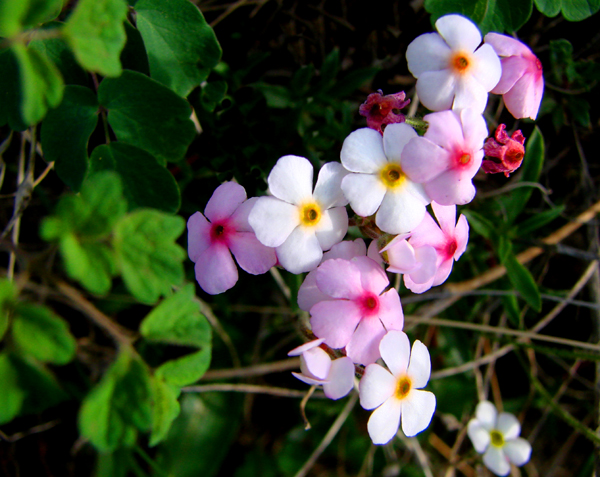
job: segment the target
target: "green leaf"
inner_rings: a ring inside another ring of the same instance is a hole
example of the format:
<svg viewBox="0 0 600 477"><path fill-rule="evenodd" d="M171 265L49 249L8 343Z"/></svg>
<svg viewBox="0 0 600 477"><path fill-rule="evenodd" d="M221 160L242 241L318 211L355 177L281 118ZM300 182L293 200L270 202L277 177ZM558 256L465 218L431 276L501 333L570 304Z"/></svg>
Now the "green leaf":
<svg viewBox="0 0 600 477"><path fill-rule="evenodd" d="M127 21L124 24L127 37L127 41L120 57L123 69L133 70L149 76L150 74L148 58L144 44L140 32Z"/></svg>
<svg viewBox="0 0 600 477"><path fill-rule="evenodd" d="M541 296L537 284L528 269L518 262L513 252L511 243L507 240L501 237L499 251L500 260L507 270L507 274L513 286L533 309L539 312L541 309Z"/></svg>
<svg viewBox="0 0 600 477"><path fill-rule="evenodd" d="M54 19L59 15L63 7L63 3L67 2L64 0L21 0L22 3L29 3L29 7L25 16L23 17L22 22L24 28L31 28Z"/></svg>
<svg viewBox="0 0 600 477"><path fill-rule="evenodd" d="M102 81L98 91L100 103L108 110L108 121L118 139L151 153L164 166L167 161L176 162L183 158L189 145L196 135L195 128L190 118L191 112L189 104L166 87L140 73L126 70L119 78L108 78Z"/></svg>
<svg viewBox="0 0 600 477"><path fill-rule="evenodd" d="M227 90L227 83L224 81L216 81L205 84L202 88L200 96L200 100L205 110L213 112L216 108L222 102L225 97Z"/></svg>
<svg viewBox="0 0 600 477"><path fill-rule="evenodd" d="M155 208L166 212L173 213L179 209L180 203L180 194L178 185L172 174L149 153L139 148L120 142L115 142L110 144L98 146L92 153L91 160L91 171L96 172L106 170L114 170L120 175L124 189L124 195L128 202L130 209L145 207Z"/></svg>
<svg viewBox="0 0 600 477"><path fill-rule="evenodd" d="M553 17L559 14L561 9L562 4L562 0L535 0L535 4L538 10L545 15L549 17Z"/></svg>
<svg viewBox="0 0 600 477"><path fill-rule="evenodd" d="M77 345L75 339L69 330L68 324L46 307L39 305L21 303L16 306L12 329L12 337L19 350L23 353L32 356L39 361L61 365L68 363L73 359Z"/></svg>
<svg viewBox="0 0 600 477"><path fill-rule="evenodd" d="M504 309L508 316L509 320L516 329L521 328L521 311L518 305L518 301L515 295L506 295L501 297Z"/></svg>
<svg viewBox="0 0 600 477"><path fill-rule="evenodd" d="M41 128L41 142L45 159L49 162L55 162L55 170L58 175L73 191L78 192L87 172L89 159L87 152L88 141L97 124L99 104L95 95L90 89L80 86L73 85L66 87L63 99L60 105L46 116Z"/></svg>
<svg viewBox="0 0 600 477"><path fill-rule="evenodd" d="M481 214L468 209L463 209L461 212L468 218L469 228L474 230L478 234L489 240L494 240L497 236L498 226L488 219Z"/></svg>
<svg viewBox="0 0 600 477"><path fill-rule="evenodd" d="M166 383L158 377L153 377L152 381L152 431L149 444L151 447L161 442L166 436L173 422L179 414L180 410L180 406L178 400L180 390Z"/></svg>
<svg viewBox="0 0 600 477"><path fill-rule="evenodd" d="M210 366L211 358L211 346L206 346L201 350L173 360L168 361L160 366L156 371L156 375L161 377L168 383L175 386L185 386L196 382L203 376Z"/></svg>
<svg viewBox="0 0 600 477"><path fill-rule="evenodd" d="M166 295L170 294L172 286L180 286L184 278L183 261L186 256L185 252L175 241L181 234L185 227L185 220L178 216L170 216L155 210L147 209L142 209L129 214L118 223L114 235L113 243L125 284L131 293L140 301L146 303L155 303L161 295Z"/></svg>
<svg viewBox="0 0 600 477"><path fill-rule="evenodd" d="M559 217L563 212L565 208L564 206L559 206L552 209L541 212L517 224L513 229L512 236L522 238L528 235L532 232L542 227Z"/></svg>
<svg viewBox="0 0 600 477"><path fill-rule="evenodd" d="M11 0L0 0L0 37L10 38L20 33L23 27L22 21L26 14L30 3L26 0L17 1Z"/></svg>
<svg viewBox="0 0 600 477"><path fill-rule="evenodd" d="M149 313L140 325L140 332L147 340L183 346L203 347L211 345L211 329L207 320L200 312L199 305L195 299L195 288L193 284L187 284L176 293L164 300Z"/></svg>
<svg viewBox="0 0 600 477"><path fill-rule="evenodd" d="M199 9L187 0L138 0L135 5L137 27L142 35L147 52L152 78L168 87L182 97L186 97L193 89L207 79L210 70L216 66L220 59L222 52L213 30L205 20Z"/></svg>
<svg viewBox="0 0 600 477"><path fill-rule="evenodd" d="M136 428L143 431L148 430L152 423L151 396L151 386L150 377L146 365L133 355L131 351L124 349L100 381L85 398L80 409L79 420L79 426L82 436L90 440L97 449L102 452L111 452L121 445L129 446L135 443Z"/></svg>
<svg viewBox="0 0 600 477"><path fill-rule="evenodd" d="M44 55L34 48L28 48L21 44L13 44L11 49L18 63L19 87L20 92L19 96L20 100L19 106L21 119L26 126L38 123L46 114L49 108L54 108L61 102L64 88L64 84L60 73L54 64Z"/></svg>
<svg viewBox="0 0 600 477"><path fill-rule="evenodd" d="M542 167L545 153L544 150L544 141L540 129L536 126L525 144L526 150L524 159L521 167L522 173L520 183L525 182L537 183ZM512 224L527 204L532 192L532 186L523 186L512 191L505 204L508 222Z"/></svg>
<svg viewBox="0 0 600 477"><path fill-rule="evenodd" d="M97 457L95 474L92 474L96 477L126 477L130 474L130 468L135 460L132 449L126 448L120 448L110 453L99 453Z"/></svg>
<svg viewBox="0 0 600 477"><path fill-rule="evenodd" d="M600 0L535 0L536 7L545 15L551 17L556 16L562 9L562 13L565 18L570 21L580 21L585 19L597 12L600 8Z"/></svg>
<svg viewBox="0 0 600 477"><path fill-rule="evenodd" d="M279 109L286 109L294 106L294 102L292 98L289 89L283 86L264 83L259 82L252 85L263 94L269 107Z"/></svg>
<svg viewBox="0 0 600 477"><path fill-rule="evenodd" d="M9 325L9 318L17 292L12 282L4 278L0 278L0 341L1 341Z"/></svg>
<svg viewBox="0 0 600 477"><path fill-rule="evenodd" d="M18 372L14 367L7 353L0 353L0 383L2 383L2 392L0 392L0 425L4 424L10 421L19 414L25 397L25 392L20 388L18 380Z"/></svg>
<svg viewBox="0 0 600 477"><path fill-rule="evenodd" d="M290 83L290 89L295 97L302 98L308 91L310 86L310 82L314 76L315 70L314 65L310 64L301 67L295 72Z"/></svg>
<svg viewBox="0 0 600 477"><path fill-rule="evenodd" d="M567 102L568 107L570 111L575 122L584 127L589 128L591 127L590 110L591 106L589 100L582 96L569 96Z"/></svg>
<svg viewBox="0 0 600 477"><path fill-rule="evenodd" d="M41 54L46 56L50 61L54 63L60 72L66 85L72 85L89 86L89 79L87 74L77 62L65 41L60 38L48 38L44 39L35 39L29 43L29 47L36 50Z"/></svg>
<svg viewBox="0 0 600 477"><path fill-rule="evenodd" d="M359 88L372 79L380 70L379 68L371 67L357 70L345 76L336 82L328 92L336 98L345 98Z"/></svg>
<svg viewBox="0 0 600 477"><path fill-rule="evenodd" d="M122 70L120 60L120 54L126 42L126 35L123 23L125 21L128 9L126 3L122 0L80 0L73 13L67 21L63 29L64 37L70 45L79 63L86 69L109 77L120 75Z"/></svg>
<svg viewBox="0 0 600 477"><path fill-rule="evenodd" d="M322 65L320 72L320 77L319 90L325 89L331 86L334 80L338 73L340 65L339 49L335 48L327 55Z"/></svg>

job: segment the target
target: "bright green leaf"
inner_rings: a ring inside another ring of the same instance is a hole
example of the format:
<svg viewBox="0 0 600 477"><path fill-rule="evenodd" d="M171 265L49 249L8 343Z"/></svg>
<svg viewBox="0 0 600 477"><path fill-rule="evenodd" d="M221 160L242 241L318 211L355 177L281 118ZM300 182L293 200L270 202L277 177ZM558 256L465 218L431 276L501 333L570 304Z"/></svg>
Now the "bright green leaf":
<svg viewBox="0 0 600 477"><path fill-rule="evenodd" d="M540 11L547 16L552 17L558 14L562 9L562 13L565 18L570 21L580 21L585 19L597 12L600 8L600 0L535 0L536 6Z"/></svg>
<svg viewBox="0 0 600 477"><path fill-rule="evenodd" d="M29 7L29 0L23 0L18 1L10 0L0 0L0 37L10 38L19 33L23 29L22 21L26 14Z"/></svg>
<svg viewBox="0 0 600 477"><path fill-rule="evenodd" d="M91 170L95 172L105 170L114 170L120 175L123 184L124 194L130 208L149 207L173 213L179 209L180 203L180 194L178 185L172 174L149 153L139 148L120 142L114 142L107 145L101 145L94 149L91 156Z"/></svg>
<svg viewBox="0 0 600 477"><path fill-rule="evenodd" d="M559 14L562 4L562 0L535 0L535 4L538 10L548 17L553 17Z"/></svg>
<svg viewBox="0 0 600 477"><path fill-rule="evenodd" d="M108 78L102 81L98 91L100 103L108 110L108 121L118 139L151 153L163 166L168 161L173 162L181 160L184 156L189 145L195 136L195 127L190 119L191 111L189 104L166 87L142 74L134 71L124 71L120 78Z"/></svg>
<svg viewBox="0 0 600 477"><path fill-rule="evenodd" d="M533 277L527 268L518 262L512 250L512 246L509 241L501 238L500 242L499 253L501 261L507 270L507 274L514 288L525 300L533 309L540 312L542 304L539 289Z"/></svg>
<svg viewBox="0 0 600 477"><path fill-rule="evenodd" d="M213 30L205 20L199 9L192 3L187 0L138 0L135 5L137 26L144 40L148 56L152 78L170 88L182 97L186 97L194 87L198 86L207 78L210 71L219 62L222 52Z"/></svg>
<svg viewBox="0 0 600 477"><path fill-rule="evenodd" d="M122 0L80 0L73 13L69 18L63 30L64 35L80 64L87 70L100 73L105 76L118 76L121 72L120 54L126 42L126 36L123 22L125 21L128 9L126 3Z"/></svg>
<svg viewBox="0 0 600 477"><path fill-rule="evenodd" d="M0 277L0 341L1 341L9 325L9 315L13 307L13 303L17 293L13 283L6 279Z"/></svg>
<svg viewBox="0 0 600 477"><path fill-rule="evenodd" d="M27 0L29 1L19 0L23 3L29 3L29 7L27 13L22 19L22 23L25 28L32 28L37 27L40 23L45 23L56 18L60 13L66 0Z"/></svg>
<svg viewBox="0 0 600 477"><path fill-rule="evenodd" d="M12 337L20 351L31 356L40 361L61 365L68 363L73 359L77 345L75 339L69 330L68 324L46 307L39 305L21 303L16 306L12 329Z"/></svg>
<svg viewBox="0 0 600 477"><path fill-rule="evenodd" d="M15 417L16 417L21 409L25 396L25 392L20 388L18 380L18 372L14 367L7 353L0 353L0 383L2 383L2 392L0 392L0 425L10 422Z"/></svg>
<svg viewBox="0 0 600 477"><path fill-rule="evenodd" d="M73 191L78 192L87 172L89 159L87 152L88 141L97 124L99 104L95 95L90 89L80 86L73 85L66 87L62 102L57 108L49 112L42 124L41 131L41 142L45 159L49 162L55 162L55 170L58 175Z"/></svg>
<svg viewBox="0 0 600 477"><path fill-rule="evenodd" d="M171 427L172 422L176 419L180 411L180 406L178 400L180 392L178 388L169 385L159 378L155 377L152 380L152 430L149 445L154 446L163 440Z"/></svg>
<svg viewBox="0 0 600 477"><path fill-rule="evenodd" d="M210 366L211 358L211 346L206 346L201 350L173 360L168 361L160 366L156 371L156 375L162 377L168 383L175 386L185 386L197 382L203 376Z"/></svg>
<svg viewBox="0 0 600 477"><path fill-rule="evenodd" d="M175 294L165 299L147 315L140 326L140 332L148 340L183 346L203 347L211 345L211 329L207 320L200 312L199 306L195 299L195 286L189 283Z"/></svg>
<svg viewBox="0 0 600 477"><path fill-rule="evenodd" d="M89 86L90 81L88 75L77 62L65 41L61 38L46 38L44 39L35 39L29 43L29 47L38 51L56 65L61 74L66 85L72 85Z"/></svg>
<svg viewBox="0 0 600 477"><path fill-rule="evenodd" d="M174 240L179 237L185 228L185 222L180 216L170 216L155 210L147 209L142 209L131 213L122 219L116 226L113 243L125 284L131 293L140 301L146 303L155 303L161 295L168 295L171 291L172 286L180 286L184 278L183 261L186 256L185 251Z"/></svg>

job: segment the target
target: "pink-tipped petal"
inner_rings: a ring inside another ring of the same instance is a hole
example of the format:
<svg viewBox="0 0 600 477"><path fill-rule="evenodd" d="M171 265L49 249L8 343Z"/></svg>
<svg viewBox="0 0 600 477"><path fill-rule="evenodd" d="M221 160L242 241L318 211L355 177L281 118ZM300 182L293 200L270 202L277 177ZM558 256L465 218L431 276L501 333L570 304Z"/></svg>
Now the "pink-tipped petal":
<svg viewBox="0 0 600 477"><path fill-rule="evenodd" d="M266 273L272 267L277 263L277 257L274 249L266 246L260 243L253 232L241 232L232 235L230 242L230 249L235 257L237 262L242 269L248 273L255 275Z"/></svg>
<svg viewBox="0 0 600 477"><path fill-rule="evenodd" d="M341 152L341 161L344 168L351 172L362 173L375 173L388 162L384 152L382 138L380 133L370 128L362 128L351 133L344 141Z"/></svg>
<svg viewBox="0 0 600 477"><path fill-rule="evenodd" d="M247 198L245 190L241 185L233 182L225 182L216 189L208 202L205 209L205 216L212 222L224 219L232 215L232 214Z"/></svg>
<svg viewBox="0 0 600 477"><path fill-rule="evenodd" d="M425 387L428 383L431 372L431 363L429 351L421 341L417 340L413 343L410 360L407 373L412 382L412 387L418 389Z"/></svg>
<svg viewBox="0 0 600 477"><path fill-rule="evenodd" d="M330 301L323 301L316 304L310 309L311 317L310 321L313 333L318 337L325 338L325 343L329 346L335 349L339 349L345 347L350 340L360 320L361 316L359 309L354 302L343 300L334 300Z"/></svg>
<svg viewBox="0 0 600 477"><path fill-rule="evenodd" d="M435 395L431 392L413 389L407 397L402 402L402 430L407 437L412 437L426 429L430 423L436 408L436 400Z"/></svg>
<svg viewBox="0 0 600 477"><path fill-rule="evenodd" d="M373 409L379 406L394 394L397 386L397 380L390 372L378 364L374 363L366 366L364 374L359 383L359 389L360 403L363 408L367 410Z"/></svg>
<svg viewBox="0 0 600 477"><path fill-rule="evenodd" d="M274 196L282 200L291 204L299 204L304 201L312 199L313 179L313 166L306 158L292 155L288 155L280 158L271 171L268 178L269 190Z"/></svg>
<svg viewBox="0 0 600 477"><path fill-rule="evenodd" d="M196 212L189 218L187 223L188 235L188 253L189 257L193 262L197 261L199 257L206 249L210 247L211 243L210 235L211 225L207 220L200 212Z"/></svg>
<svg viewBox="0 0 600 477"><path fill-rule="evenodd" d="M381 341L380 348L381 357L393 375L397 378L406 374L410 359L410 343L408 337L404 332L398 330L388 331L388 332Z"/></svg>
<svg viewBox="0 0 600 477"><path fill-rule="evenodd" d="M387 443L394 438L399 428L402 406L399 400L391 398L386 401L372 413L367 424L368 432L373 443L382 445Z"/></svg>
<svg viewBox="0 0 600 477"><path fill-rule="evenodd" d="M332 361L331 368L329 373L328 382L323 385L323 389L326 396L331 399L336 400L346 396L352 389L354 385L355 369L354 365L351 359L347 357L343 357Z"/></svg>
<svg viewBox="0 0 600 477"><path fill-rule="evenodd" d="M238 279L238 271L233 259L228 248L223 245L217 244L205 250L199 257L195 265L195 276L201 288L207 293L213 295L220 294L233 287Z"/></svg>

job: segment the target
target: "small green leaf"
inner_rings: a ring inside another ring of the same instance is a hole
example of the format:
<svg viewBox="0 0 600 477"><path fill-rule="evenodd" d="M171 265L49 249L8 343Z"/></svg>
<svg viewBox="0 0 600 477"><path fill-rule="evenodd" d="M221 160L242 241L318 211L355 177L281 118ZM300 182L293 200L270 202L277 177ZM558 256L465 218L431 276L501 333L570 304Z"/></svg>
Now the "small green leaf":
<svg viewBox="0 0 600 477"><path fill-rule="evenodd" d="M137 27L142 35L147 52L152 78L166 86L182 97L186 97L193 89L207 79L210 70L216 66L220 59L222 52L213 30L205 20L199 9L192 3L187 0L138 0L135 5Z"/></svg>
<svg viewBox="0 0 600 477"><path fill-rule="evenodd" d="M175 386L185 386L197 382L206 372L210 365L212 352L210 345L201 350L173 360L168 361L156 369L156 375L162 377L168 383Z"/></svg>
<svg viewBox="0 0 600 477"><path fill-rule="evenodd" d="M66 87L62 102L57 108L49 112L42 124L41 133L41 142L45 159L49 162L55 162L55 169L58 175L73 191L78 192L87 172L89 159L87 152L88 141L97 124L99 104L95 95L90 89L80 86L73 85Z"/></svg>
<svg viewBox="0 0 600 477"><path fill-rule="evenodd" d="M150 77L148 58L142 37L139 31L127 21L124 24L127 37L127 41L120 57L123 69L136 71Z"/></svg>
<svg viewBox="0 0 600 477"><path fill-rule="evenodd" d="M0 341L1 341L9 325L9 315L13 307L13 304L17 294L17 292L12 282L4 278L0 278Z"/></svg>
<svg viewBox="0 0 600 477"><path fill-rule="evenodd" d="M522 238L528 235L532 232L542 227L559 217L564 211L564 206L559 206L539 213L514 226L512 236Z"/></svg>
<svg viewBox="0 0 600 477"><path fill-rule="evenodd" d="M214 81L206 84L201 90L200 99L204 109L212 113L216 108L223 100L227 91L227 83L224 81Z"/></svg>
<svg viewBox="0 0 600 477"><path fill-rule="evenodd" d="M339 49L335 48L327 55L322 65L320 72L320 77L319 90L323 90L331 86L334 80L338 73L340 65Z"/></svg>
<svg viewBox="0 0 600 477"><path fill-rule="evenodd" d="M542 304L539 289L533 277L527 268L520 264L513 253L511 243L507 240L501 237L499 249L500 260L507 270L507 274L513 286L533 309L539 312Z"/></svg>
<svg viewBox="0 0 600 477"><path fill-rule="evenodd" d="M118 262L126 285L130 292L140 301L146 303L155 303L161 295L168 295L171 291L172 286L180 286L184 278L183 261L186 255L185 251L175 243L175 239L179 237L185 228L185 221L180 216L170 216L155 210L147 209L142 209L131 213L122 219L116 226L113 243L118 258Z"/></svg>
<svg viewBox="0 0 600 477"><path fill-rule="evenodd" d="M19 414L25 397L25 392L20 388L18 380L18 372L14 367L7 353L0 353L0 383L2 383L2 392L0 392L0 425L4 424L10 421Z"/></svg>
<svg viewBox="0 0 600 477"><path fill-rule="evenodd" d="M126 36L123 24L128 11L127 4L122 0L80 0L73 13L66 22L63 31L65 37L72 49L79 63L86 69L110 77L120 75L122 70L120 60L120 54L126 42Z"/></svg>
<svg viewBox="0 0 600 477"><path fill-rule="evenodd" d="M108 78L102 81L98 91L99 101L108 111L108 122L119 140L149 152L164 166L168 161L175 162L183 158L189 145L196 135L195 128L190 118L191 112L189 104L166 87L140 73L126 70L119 78Z"/></svg>
<svg viewBox="0 0 600 477"><path fill-rule="evenodd" d="M295 72L290 83L290 89L295 97L301 97L305 95L308 91L310 86L310 82L314 76L315 70L314 65L310 64L301 67Z"/></svg>
<svg viewBox="0 0 600 477"><path fill-rule="evenodd" d="M507 295L502 297L502 301L504 309L507 314L509 320L516 329L521 328L521 311L518 305L518 301L515 295Z"/></svg>
<svg viewBox="0 0 600 477"><path fill-rule="evenodd" d="M180 203L180 194L178 185L172 174L149 153L137 147L120 142L114 142L107 145L101 145L94 149L91 156L91 168L92 172L107 170L114 170L119 174L122 180L124 191L124 195L131 209L143 207L149 207L173 213L179 209Z"/></svg>
<svg viewBox="0 0 600 477"><path fill-rule="evenodd" d="M10 38L20 33L23 27L22 21L26 14L29 7L29 1L27 0L16 1L10 0L0 0L0 37Z"/></svg>
<svg viewBox="0 0 600 477"><path fill-rule="evenodd" d="M269 107L279 109L286 109L294 106L294 102L291 97L289 89L280 85L274 85L260 82L252 85L263 94Z"/></svg>
<svg viewBox="0 0 600 477"><path fill-rule="evenodd" d="M535 0L536 6L544 15L551 17L556 16L561 10L564 17L569 21L580 21L585 19L597 12L600 8L600 0Z"/></svg>
<svg viewBox="0 0 600 477"><path fill-rule="evenodd" d="M25 1L21 0L22 3L29 3L29 7L26 14L22 20L22 23L25 28L31 28L36 27L41 24L57 18L61 11L66 0L31 0Z"/></svg>
<svg viewBox="0 0 600 477"><path fill-rule="evenodd" d="M86 87L90 85L89 77L85 71L80 66L70 50L66 42L61 38L46 38L44 39L35 39L30 42L29 47L36 50L47 57L50 61L54 63L60 72L66 85L78 85Z"/></svg>
<svg viewBox="0 0 600 477"><path fill-rule="evenodd" d="M562 0L535 0L535 4L538 10L545 15L549 17L553 17L559 14L561 9L562 4Z"/></svg>
<svg viewBox="0 0 600 477"><path fill-rule="evenodd" d="M158 377L155 377L151 380L152 384L152 431L149 444L151 447L161 442L166 436L170 428L172 423L177 417L180 411L180 407L178 399L181 390L166 383Z"/></svg>
<svg viewBox="0 0 600 477"><path fill-rule="evenodd" d="M140 332L147 340L177 345L200 347L211 346L211 329L207 320L200 312L199 305L195 300L195 290L194 285L188 284L173 295L165 299L149 313L140 325Z"/></svg>
<svg viewBox="0 0 600 477"><path fill-rule="evenodd" d="M68 363L73 359L77 345L75 339L70 332L66 322L46 307L39 305L20 303L15 307L15 316L12 327L12 336L18 348L22 353L30 355L39 361L61 365Z"/></svg>
<svg viewBox="0 0 600 477"><path fill-rule="evenodd" d="M498 226L488 219L481 214L468 209L463 209L461 212L468 218L469 228L474 230L478 234L489 240L493 240L497 237Z"/></svg>

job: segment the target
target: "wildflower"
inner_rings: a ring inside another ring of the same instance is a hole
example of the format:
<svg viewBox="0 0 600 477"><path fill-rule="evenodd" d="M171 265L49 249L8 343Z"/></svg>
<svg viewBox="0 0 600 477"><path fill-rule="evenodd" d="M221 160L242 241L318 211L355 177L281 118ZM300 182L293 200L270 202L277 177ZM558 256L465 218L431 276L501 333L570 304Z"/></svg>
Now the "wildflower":
<svg viewBox="0 0 600 477"><path fill-rule="evenodd" d="M422 185L427 195L434 201L443 205L466 204L472 200L476 192L472 179L480 168L483 156L483 144L488 134L487 127L483 116L472 109L464 109L459 112L453 111L443 111L427 115L423 118L430 123L424 136L411 139L402 151L402 169L409 179Z"/></svg>
<svg viewBox="0 0 600 477"><path fill-rule="evenodd" d="M482 114L487 103L488 93L498 82L501 76L500 60L492 47L486 44L480 45L482 38L477 26L465 17L454 14L441 17L435 23L438 33L430 33L419 36L409 44L406 54L409 70L417 79L416 89L421 102L432 111L439 111L451 109L457 110L471 108Z"/></svg>
<svg viewBox="0 0 600 477"><path fill-rule="evenodd" d="M268 176L269 190L272 196L259 197L249 216L249 222L254 230L259 241L265 245L276 248L277 256L281 265L292 273L300 273L314 269L320 263L323 252L342 240L346 233L348 225L348 218L345 206L347 202L340 187L340 183L346 172L339 163L326 163L321 169L313 193L313 167L306 158L290 155L280 158Z"/></svg>
<svg viewBox="0 0 600 477"><path fill-rule="evenodd" d="M323 386L324 393L329 398L335 400L339 399L347 395L353 387L354 383L355 369L351 359L347 357L343 357L332 360L325 350L319 347L324 340L318 339L300 346L289 352L288 356L301 356L301 373L291 373L298 379L310 385L319 385Z"/></svg>
<svg viewBox="0 0 600 477"><path fill-rule="evenodd" d="M484 154L489 158L483 160L482 167L486 173L495 173L504 172L506 178L512 172L519 168L523 160L525 151L524 146L525 139L520 130L516 131L509 137L505 130L506 125L500 124L495 132L494 138L488 138L484 145Z"/></svg>
<svg viewBox="0 0 600 477"><path fill-rule="evenodd" d="M469 421L467 431L475 449L479 453L483 453L483 462L491 471L500 476L507 476L510 471L510 462L520 467L529 461L532 449L530 443L519 436L521 429L519 421L510 413L498 413L494 405L488 401L481 401L476 408L476 417Z"/></svg>
<svg viewBox="0 0 600 477"><path fill-rule="evenodd" d="M417 226L425 214L425 207L430 201L422 186L407 177L401 157L402 150L411 139L419 137L407 123L387 125L382 135L371 129L363 128L352 132L345 140L342 147L341 156L342 165L351 173L344 177L341 187L355 213L365 218L376 213L375 223L382 231L392 234L406 233Z"/></svg>
<svg viewBox="0 0 600 477"><path fill-rule="evenodd" d="M358 256L351 260L333 259L324 262L316 269L316 283L320 292L327 296L326 300L320 301L311 307L310 312L311 316L310 321L313 333L320 338L324 338L327 345L335 349L345 348L346 354L355 363L367 365L380 358L379 347L380 340L388 330L402 330L404 322L403 313L398 292L393 288L384 292L389 283L387 276L379 264L367 257Z"/></svg>
<svg viewBox="0 0 600 477"><path fill-rule="evenodd" d="M403 331L389 331L381 341L380 348L381 355L388 369L374 363L367 366L359 385L360 406L368 410L375 409L368 421L368 432L374 444L387 444L396 434L401 422L402 430L407 437L412 437L424 430L429 425L436 407L436 399L433 393L420 389L426 386L430 376L431 366L429 353L425 345L417 339L413 344L411 353L409 339Z"/></svg>
<svg viewBox="0 0 600 477"><path fill-rule="evenodd" d="M495 94L501 94L508 110L516 118L527 118L536 119L540 106L543 94L544 84L542 64L529 48L521 42L508 36L496 33L488 33L484 39L485 43L491 45L501 58L502 74L498 84L490 91Z"/></svg>
<svg viewBox="0 0 600 477"><path fill-rule="evenodd" d="M238 279L238 271L231 255L233 253L240 267L247 272L255 275L264 273L276 264L277 259L274 250L260 243L248 223L248 215L256 199L246 200L246 192L242 186L233 182L225 182L216 189L207 204L203 214L197 212L190 217L187 224L188 230L188 251L190 259L195 263L195 274L200 287L206 292L213 295L221 293L233 287Z"/></svg>
<svg viewBox="0 0 600 477"><path fill-rule="evenodd" d="M367 126L383 134L383 126L394 123L400 123L405 121L405 116L398 111L410 104L410 99L405 100L406 95L403 91L398 93L384 96L380 89L379 92L370 94L365 102L359 107L359 113L367 118Z"/></svg>
<svg viewBox="0 0 600 477"><path fill-rule="evenodd" d="M394 273L399 273L409 277L412 282L418 284L432 283L437 270L438 253L434 247L430 245L423 245L415 249L407 239L411 234L396 235L396 237L379 252L385 254L386 260L389 265L387 271Z"/></svg>

